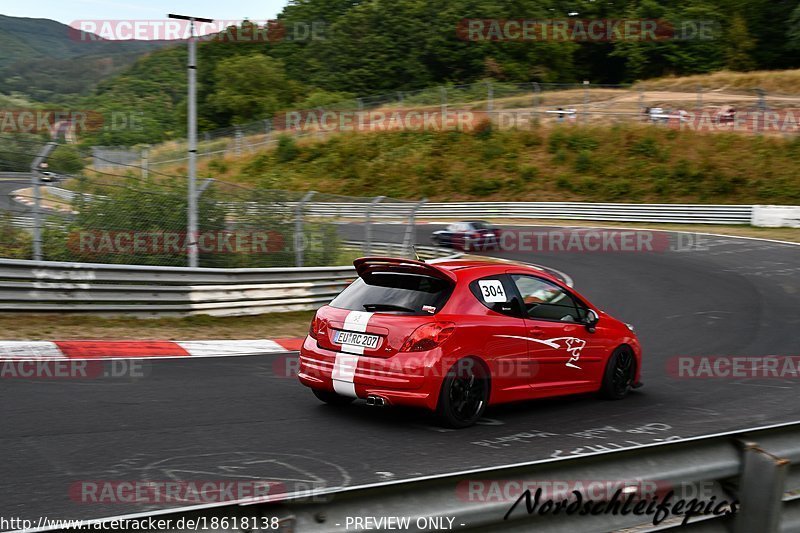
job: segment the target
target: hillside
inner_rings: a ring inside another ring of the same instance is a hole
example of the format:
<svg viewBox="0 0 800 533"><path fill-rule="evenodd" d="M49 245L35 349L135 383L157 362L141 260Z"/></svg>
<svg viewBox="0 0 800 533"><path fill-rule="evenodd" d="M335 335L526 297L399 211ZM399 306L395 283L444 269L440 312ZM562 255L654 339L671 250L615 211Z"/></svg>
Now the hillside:
<svg viewBox="0 0 800 533"><path fill-rule="evenodd" d="M571 126L564 125L530 131L426 132L384 132L336 135L321 141L296 141L286 136L275 149L239 158L201 159L198 175L257 186L358 196L384 195L397 198L443 200L609 201L683 203L758 203L797 204L800 200L800 175L795 164L800 156L800 140L724 133L708 134L638 125L618 126ZM172 167L162 172L185 175L186 167Z"/></svg>
<svg viewBox="0 0 800 533"><path fill-rule="evenodd" d="M52 20L15 17L0 15L0 93L22 93L37 101L59 101L70 96L89 93L100 80L120 72L146 53L161 48L171 43L152 41L110 41L101 39L82 41L70 33L68 26Z"/></svg>
<svg viewBox="0 0 800 533"><path fill-rule="evenodd" d="M674 2L580 2L568 6L553 0L521 0L509 3L465 0L364 0L307 0L288 4L279 17L284 28L307 27L312 23L321 28L318 37L296 38L292 35L258 43L202 43L198 51L198 105L200 130L213 130L269 117L280 110L316 107L354 96L368 97L414 91L445 84L458 85L490 80L499 83L567 83L618 84L669 76L705 75L722 69L744 71L800 68L800 26L793 22L800 19L800 8L794 3L762 0ZM185 77L163 75L163 69L180 58L173 49L155 52L99 86L92 101L93 108L104 109L120 104L144 112L152 125L138 134L97 139L104 144L151 143L184 135ZM523 42L472 38L462 32L465 20L515 20L524 14L525 18L548 20L578 19L583 20L653 19L677 25L687 21L703 21L709 32L707 38L684 38L676 34L662 40L528 40Z"/></svg>

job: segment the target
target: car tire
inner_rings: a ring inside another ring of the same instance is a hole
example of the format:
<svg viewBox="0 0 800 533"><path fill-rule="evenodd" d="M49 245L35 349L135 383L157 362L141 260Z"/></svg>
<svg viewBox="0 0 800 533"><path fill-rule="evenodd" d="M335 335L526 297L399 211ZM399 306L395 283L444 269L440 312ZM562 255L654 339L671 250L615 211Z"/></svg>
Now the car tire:
<svg viewBox="0 0 800 533"><path fill-rule="evenodd" d="M599 395L606 400L618 400L624 398L630 391L633 387L636 369L636 364L633 352L627 347L621 346L616 348L608 360L604 373Z"/></svg>
<svg viewBox="0 0 800 533"><path fill-rule="evenodd" d="M341 406L348 405L353 402L355 398L340 395L335 392L317 389L312 389L315 396L321 401L330 405Z"/></svg>
<svg viewBox="0 0 800 533"><path fill-rule="evenodd" d="M436 410L437 415L441 424L446 427L459 429L471 426L483 415L489 400L490 384L489 375L482 365L475 359L461 359L450 370L443 381Z"/></svg>

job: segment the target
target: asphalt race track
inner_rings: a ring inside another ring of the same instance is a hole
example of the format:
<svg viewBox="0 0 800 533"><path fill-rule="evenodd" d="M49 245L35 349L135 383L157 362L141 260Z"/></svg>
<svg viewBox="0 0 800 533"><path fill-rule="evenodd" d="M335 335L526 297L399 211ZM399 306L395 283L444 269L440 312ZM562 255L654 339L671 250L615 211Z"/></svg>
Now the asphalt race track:
<svg viewBox="0 0 800 533"><path fill-rule="evenodd" d="M71 485L84 480L139 480L280 479L289 490L364 484L608 450L800 419L798 379L678 379L667 374L667 360L678 355L800 355L800 246L724 237L705 237L702 250L675 252L536 253L506 252L500 256L550 265L572 276L576 287L600 307L635 326L644 347L643 387L621 402L605 402L588 395L490 408L482 425L459 431L442 430L424 412L366 407L362 402L341 410L322 404L294 379L278 376L284 361L271 356L149 361L146 377L140 379L38 380L3 379L0 383L0 454L4 460L0 475L1 515L25 518L96 518L150 510L148 506L76 503L68 496ZM417 231L419 243L428 243L427 233L439 226L423 225Z"/></svg>

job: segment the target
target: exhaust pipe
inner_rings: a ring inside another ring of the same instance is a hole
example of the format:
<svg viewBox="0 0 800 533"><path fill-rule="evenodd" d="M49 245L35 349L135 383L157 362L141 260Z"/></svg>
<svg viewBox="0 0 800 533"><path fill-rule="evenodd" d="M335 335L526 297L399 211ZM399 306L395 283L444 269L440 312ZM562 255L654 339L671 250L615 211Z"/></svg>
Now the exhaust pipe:
<svg viewBox="0 0 800 533"><path fill-rule="evenodd" d="M366 399L366 404L369 406L383 407L389 404L388 403L385 398L375 395L368 395Z"/></svg>

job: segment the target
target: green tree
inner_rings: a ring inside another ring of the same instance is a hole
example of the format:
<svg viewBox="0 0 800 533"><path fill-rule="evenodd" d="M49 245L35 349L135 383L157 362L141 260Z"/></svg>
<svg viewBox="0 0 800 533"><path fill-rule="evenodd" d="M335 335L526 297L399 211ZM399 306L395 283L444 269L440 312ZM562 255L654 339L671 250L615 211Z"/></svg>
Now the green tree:
<svg viewBox="0 0 800 533"><path fill-rule="evenodd" d="M209 103L218 111L229 114L234 122L251 121L269 115L289 105L294 99L298 91L296 83L289 80L286 76L284 67L281 61L262 54L255 53L250 55L233 57L220 61L215 70L216 90L209 99Z"/></svg>
<svg viewBox="0 0 800 533"><path fill-rule="evenodd" d="M755 41L750 35L746 21L738 12L732 19L726 35L727 39L725 54L725 66L731 70L744 71L751 70L756 66L750 54L756 45Z"/></svg>
<svg viewBox="0 0 800 533"><path fill-rule="evenodd" d="M787 32L787 48L796 52L800 52L800 2L793 11L790 18L789 28Z"/></svg>

